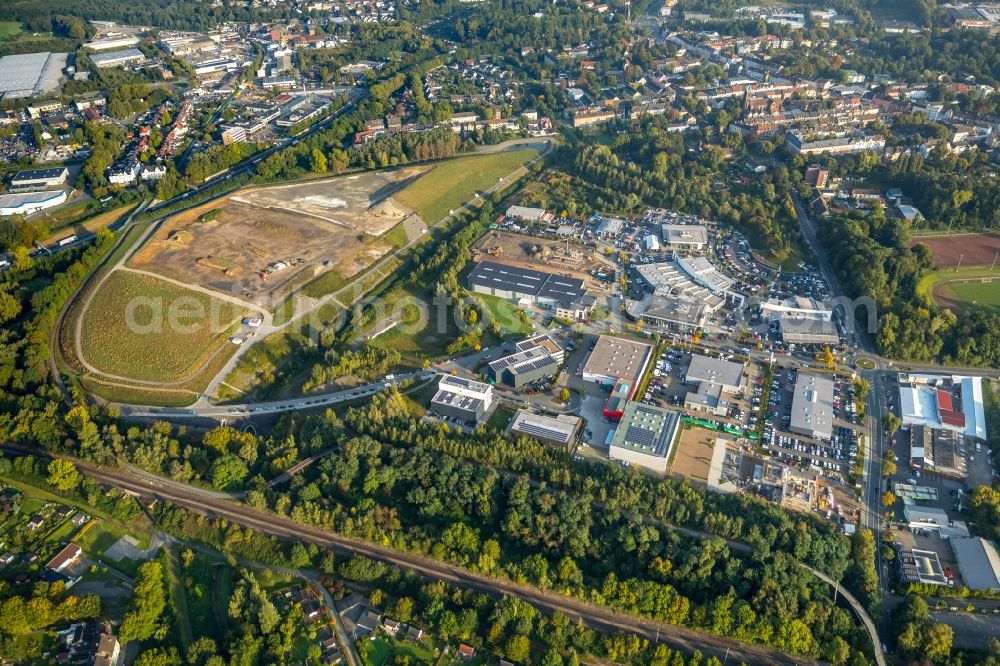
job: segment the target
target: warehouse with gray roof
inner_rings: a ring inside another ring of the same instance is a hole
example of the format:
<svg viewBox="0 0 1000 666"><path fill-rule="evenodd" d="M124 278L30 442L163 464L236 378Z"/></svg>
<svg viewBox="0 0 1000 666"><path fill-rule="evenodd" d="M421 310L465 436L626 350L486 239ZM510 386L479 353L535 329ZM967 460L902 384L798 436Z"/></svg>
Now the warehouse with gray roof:
<svg viewBox="0 0 1000 666"><path fill-rule="evenodd" d="M969 537L965 538L950 538L950 542L956 558L960 574L966 586L972 590L993 591L1000 591L1000 556L991 542L979 537Z"/></svg>
<svg viewBox="0 0 1000 666"><path fill-rule="evenodd" d="M68 53L42 53L8 55L0 58L0 98L5 99L23 98L50 92L57 88Z"/></svg>
<svg viewBox="0 0 1000 666"><path fill-rule="evenodd" d="M790 418L790 430L796 433L829 441L832 435L834 381L829 377L807 372L799 372L795 383Z"/></svg>

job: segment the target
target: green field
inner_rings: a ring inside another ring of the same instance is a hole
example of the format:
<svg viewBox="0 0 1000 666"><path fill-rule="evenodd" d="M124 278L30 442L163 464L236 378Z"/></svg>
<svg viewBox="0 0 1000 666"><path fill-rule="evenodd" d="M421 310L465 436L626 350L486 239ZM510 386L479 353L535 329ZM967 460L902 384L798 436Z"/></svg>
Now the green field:
<svg viewBox="0 0 1000 666"><path fill-rule="evenodd" d="M119 270L112 274L97 292L83 316L81 344L86 361L103 372L128 378L155 381L166 381L182 379L202 366L223 344L228 333L245 313L241 307L172 284L154 277Z"/></svg>
<svg viewBox="0 0 1000 666"><path fill-rule="evenodd" d="M538 155L538 151L530 148L487 155L464 157L438 163L428 172L393 197L401 203L417 212L429 226L436 224L452 211L473 199L477 192L482 192L496 185L500 178L509 176L517 169Z"/></svg>
<svg viewBox="0 0 1000 666"><path fill-rule="evenodd" d="M968 267L956 270L952 268L935 271L924 276L917 287L918 293L931 298L940 306L956 310L964 310L974 308L1000 314L1000 267L992 270L988 267Z"/></svg>
<svg viewBox="0 0 1000 666"><path fill-rule="evenodd" d="M398 325L380 334L369 343L373 346L385 349L395 349L405 356L410 355L419 358L434 357L444 355L446 348L461 332L452 317L450 308L444 320L444 331L438 331L438 320L435 307L429 305L432 301L432 295L429 289L423 291L417 286L397 286L383 295L379 301L385 312L386 318L376 322L366 329L365 334L370 334L377 328L381 328L387 324L390 317L398 321ZM428 308L423 311L418 303L422 303Z"/></svg>
<svg viewBox="0 0 1000 666"><path fill-rule="evenodd" d="M420 663L429 664L435 661L434 648L423 641L419 642L402 641L386 637L380 636L372 640L361 642L361 649L364 654L363 661L372 666L381 666L400 656L407 657L411 665Z"/></svg>
<svg viewBox="0 0 1000 666"><path fill-rule="evenodd" d="M7 40L22 32L23 28L20 22L12 21L0 21L0 42Z"/></svg>
<svg viewBox="0 0 1000 666"><path fill-rule="evenodd" d="M519 310L516 305L505 299L484 294L475 294L474 298L482 300L500 327L500 336L506 338L519 338L531 333L533 329L528 321L523 321L518 314Z"/></svg>

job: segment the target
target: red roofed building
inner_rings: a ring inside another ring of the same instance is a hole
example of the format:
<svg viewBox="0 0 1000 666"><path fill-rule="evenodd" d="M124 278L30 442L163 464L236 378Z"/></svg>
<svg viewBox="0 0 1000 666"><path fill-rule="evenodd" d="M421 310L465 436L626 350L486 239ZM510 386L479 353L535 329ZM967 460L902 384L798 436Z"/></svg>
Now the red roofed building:
<svg viewBox="0 0 1000 666"><path fill-rule="evenodd" d="M946 390L939 389L936 391L937 405L941 420L943 424L964 428L966 420L964 414L960 411L955 409L951 393Z"/></svg>
<svg viewBox="0 0 1000 666"><path fill-rule="evenodd" d="M59 572L71 564L78 560L82 552L80 547L73 543L71 543L66 546L46 564L46 569Z"/></svg>
<svg viewBox="0 0 1000 666"><path fill-rule="evenodd" d="M623 415L624 409L628 401L632 396L634 388L634 381L627 379L619 379L614 385L612 389L603 411L603 416L615 422L619 422Z"/></svg>

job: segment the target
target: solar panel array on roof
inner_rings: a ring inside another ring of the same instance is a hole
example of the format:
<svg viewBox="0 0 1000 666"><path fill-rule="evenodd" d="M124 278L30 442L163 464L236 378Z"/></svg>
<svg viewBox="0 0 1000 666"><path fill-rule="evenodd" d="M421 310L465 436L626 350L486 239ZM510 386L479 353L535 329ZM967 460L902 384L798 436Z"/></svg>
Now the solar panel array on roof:
<svg viewBox="0 0 1000 666"><path fill-rule="evenodd" d="M67 171L66 167L58 167L58 168L23 170L18 172L12 179L11 184L14 185L25 181L48 180L59 178Z"/></svg>
<svg viewBox="0 0 1000 666"><path fill-rule="evenodd" d="M560 276L550 273L508 265L490 261L482 261L473 269L468 278L470 285L477 286L503 291L510 291L520 296L540 297L564 303L573 302L585 295L586 291L582 280Z"/></svg>
<svg viewBox="0 0 1000 666"><path fill-rule="evenodd" d="M625 407L621 425L614 435L612 446L633 450L649 455L662 457L667 455L678 417L676 412L650 406L635 402L629 402Z"/></svg>

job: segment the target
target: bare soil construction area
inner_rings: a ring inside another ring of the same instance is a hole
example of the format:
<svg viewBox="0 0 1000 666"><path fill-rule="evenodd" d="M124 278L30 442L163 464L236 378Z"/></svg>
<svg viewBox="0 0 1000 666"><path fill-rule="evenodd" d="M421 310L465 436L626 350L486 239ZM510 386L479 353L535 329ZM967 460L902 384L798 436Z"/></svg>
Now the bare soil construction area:
<svg viewBox="0 0 1000 666"><path fill-rule="evenodd" d="M1000 233L993 232L980 234L959 234L943 236L935 236L921 237L914 239L914 243L921 243L927 245L931 251L935 261L939 268L944 268L957 266L961 260L961 266L975 266L990 265L1000 250Z"/></svg>
<svg viewBox="0 0 1000 666"><path fill-rule="evenodd" d="M614 268L614 264L597 255L593 248L583 247L552 239L544 239L512 233L495 231L484 235L473 245L473 258L477 261L495 259L504 263L537 270L552 272L584 280L588 288L598 288L602 285L593 275L594 270L600 268Z"/></svg>
<svg viewBox="0 0 1000 666"><path fill-rule="evenodd" d="M350 278L392 250L391 240L382 237L413 214L390 197L426 169L403 168L374 173L366 173L303 183L243 190L168 218L127 264L131 266L155 272L167 277L237 295L267 307L280 303L293 287L329 270L335 270L344 278Z"/></svg>

